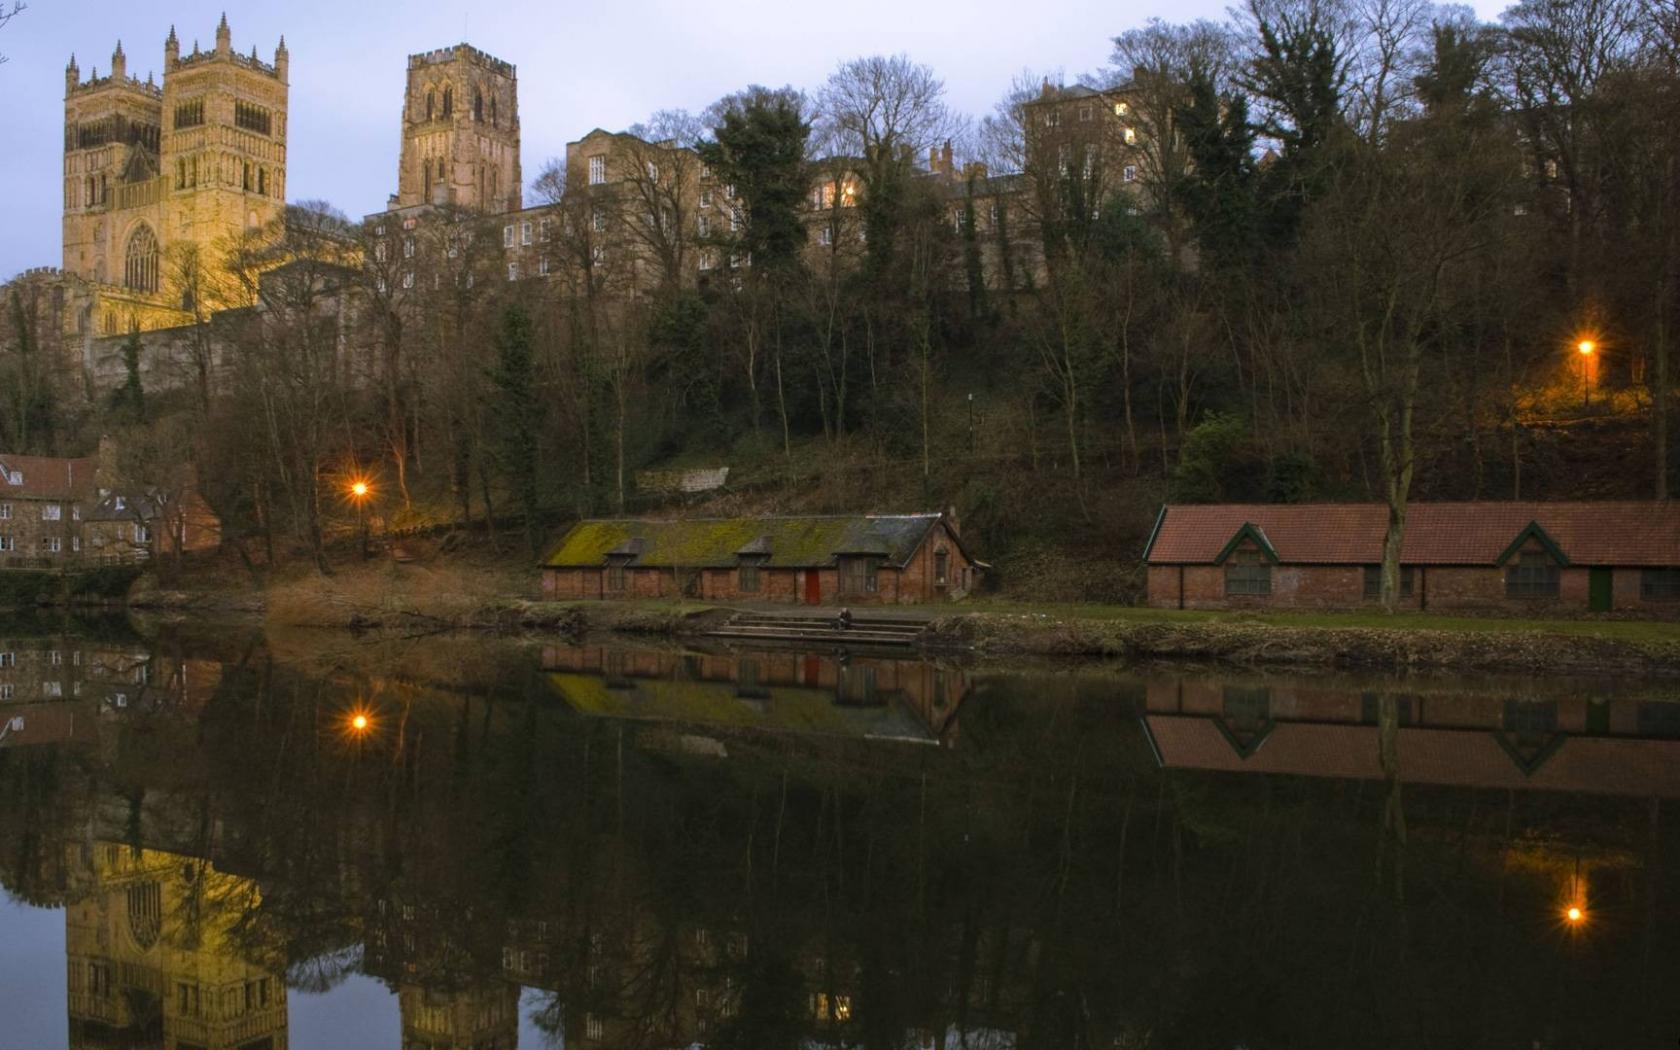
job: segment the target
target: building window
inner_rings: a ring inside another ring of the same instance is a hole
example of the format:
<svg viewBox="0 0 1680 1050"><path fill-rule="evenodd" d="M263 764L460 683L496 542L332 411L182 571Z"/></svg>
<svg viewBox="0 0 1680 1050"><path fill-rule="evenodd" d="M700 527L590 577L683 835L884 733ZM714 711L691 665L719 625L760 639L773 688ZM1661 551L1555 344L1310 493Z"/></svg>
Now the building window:
<svg viewBox="0 0 1680 1050"><path fill-rule="evenodd" d="M1673 601L1680 600L1680 567L1642 568L1640 579L1640 598L1646 601Z"/></svg>
<svg viewBox="0 0 1680 1050"><path fill-rule="evenodd" d="M156 239L149 226L141 223L129 237L125 255L124 285L130 289L154 293L159 288L159 251Z"/></svg>
<svg viewBox="0 0 1680 1050"><path fill-rule="evenodd" d="M1506 596L1512 599L1546 599L1559 597L1559 568L1549 555L1538 552L1520 554L1517 561L1509 566L1506 573Z"/></svg>
<svg viewBox="0 0 1680 1050"><path fill-rule="evenodd" d="M730 216L729 225L731 233L739 233L741 224L739 209L732 206L730 209Z"/></svg>
<svg viewBox="0 0 1680 1050"><path fill-rule="evenodd" d="M716 258L713 252L709 251L701 251L699 255L698 268L702 271L708 271L714 268L716 263Z"/></svg>
<svg viewBox="0 0 1680 1050"><path fill-rule="evenodd" d="M935 583L942 586L948 583L949 559L948 551L940 550L935 553L934 565L935 569Z"/></svg>
<svg viewBox="0 0 1680 1050"><path fill-rule="evenodd" d="M588 181L590 185L599 185L606 183L606 172L605 165L606 159L604 155L596 155L588 158Z"/></svg>
<svg viewBox="0 0 1680 1050"><path fill-rule="evenodd" d="M532 243L532 223L528 221L524 221L521 225L521 245L529 245Z"/></svg>
<svg viewBox="0 0 1680 1050"><path fill-rule="evenodd" d="M834 242L834 228L832 224L826 224L819 228L818 236L819 242L823 247L832 246Z"/></svg>
<svg viewBox="0 0 1680 1050"><path fill-rule="evenodd" d="M0 520L10 520L12 517L12 504L8 503L0 503Z"/></svg>
<svg viewBox="0 0 1680 1050"><path fill-rule="evenodd" d="M519 274L518 262L511 262L508 264L507 279L510 281L517 281Z"/></svg>
<svg viewBox="0 0 1680 1050"><path fill-rule="evenodd" d="M1234 552L1228 559L1225 566L1225 594L1235 596L1265 596L1271 593L1271 565L1259 550L1248 549Z"/></svg>
<svg viewBox="0 0 1680 1050"><path fill-rule="evenodd" d="M591 209L591 227L594 232L605 232L607 227L607 221L605 213L598 209Z"/></svg>
<svg viewBox="0 0 1680 1050"><path fill-rule="evenodd" d="M411 272L404 272L402 280L402 287L405 289L412 289L414 285L414 274Z"/></svg>
<svg viewBox="0 0 1680 1050"><path fill-rule="evenodd" d="M877 560L870 556L840 557L840 585L841 593L847 595L867 595L876 593L878 586L878 571Z"/></svg>
<svg viewBox="0 0 1680 1050"><path fill-rule="evenodd" d="M539 259L538 266L538 271L540 276L547 276L550 271L550 261L545 255Z"/></svg>
<svg viewBox="0 0 1680 1050"><path fill-rule="evenodd" d="M504 225L504 233L503 237L504 243L504 247L514 247L514 227L512 224Z"/></svg>
<svg viewBox="0 0 1680 1050"><path fill-rule="evenodd" d="M44 504L41 509L41 517L43 521L58 521L62 520L62 506L58 504Z"/></svg>
<svg viewBox="0 0 1680 1050"><path fill-rule="evenodd" d="M703 209L708 209L712 207L713 200L711 188L701 190L699 197L699 207Z"/></svg>
<svg viewBox="0 0 1680 1050"><path fill-rule="evenodd" d="M709 236L710 230L709 217L702 215L697 218L697 232L698 236L703 238Z"/></svg>
<svg viewBox="0 0 1680 1050"><path fill-rule="evenodd" d="M1380 599L1381 587L1381 566L1365 566L1363 570L1363 597L1368 600ZM1400 593L1403 598L1410 598L1413 594L1413 569L1409 567L1400 567Z"/></svg>
<svg viewBox="0 0 1680 1050"><path fill-rule="evenodd" d="M1123 166L1123 181L1129 183L1137 181L1138 173L1137 165L1133 164L1128 164Z"/></svg>
<svg viewBox="0 0 1680 1050"><path fill-rule="evenodd" d="M416 243L414 238L412 235L404 237L403 252L405 258L410 258L414 257L416 249ZM383 249L383 243L379 247Z"/></svg>
<svg viewBox="0 0 1680 1050"><path fill-rule="evenodd" d="M1135 129L1129 127L1124 130L1123 135L1124 140L1127 145L1136 145L1137 137Z"/></svg>
<svg viewBox="0 0 1680 1050"><path fill-rule="evenodd" d="M600 1040L604 1038L604 1026L602 1020L592 1012L585 1015L585 1030L586 1038L593 1040Z"/></svg>
<svg viewBox="0 0 1680 1050"><path fill-rule="evenodd" d="M16 664L16 654L13 652L0 652L0 668L15 668Z"/></svg>
<svg viewBox="0 0 1680 1050"><path fill-rule="evenodd" d="M54 536L52 537L44 537L42 541L42 547L44 552L51 554L56 554L61 552L62 548L62 541L60 537Z"/></svg>
<svg viewBox="0 0 1680 1050"><path fill-rule="evenodd" d="M0 552L6 552L15 551L15 537L9 534L0 534Z"/></svg>

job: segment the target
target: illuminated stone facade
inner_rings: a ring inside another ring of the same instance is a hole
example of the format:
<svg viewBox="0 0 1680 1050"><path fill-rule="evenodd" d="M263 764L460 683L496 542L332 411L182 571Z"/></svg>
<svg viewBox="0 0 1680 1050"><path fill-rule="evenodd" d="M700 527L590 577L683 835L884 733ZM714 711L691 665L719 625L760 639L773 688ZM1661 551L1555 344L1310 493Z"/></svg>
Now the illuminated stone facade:
<svg viewBox="0 0 1680 1050"><path fill-rule="evenodd" d="M198 308L236 305L222 300L196 304L192 298L215 284L191 279L189 270L219 271L229 245L243 231L263 227L279 217L284 207L289 56L282 39L271 64L235 52L225 16L216 31L214 50L184 54L173 28L165 42L162 84L130 74L120 42L107 75L83 78L73 56L66 70L63 189L63 271L72 281L74 306L65 322L72 332L111 336L137 328L147 330L189 322Z"/></svg>

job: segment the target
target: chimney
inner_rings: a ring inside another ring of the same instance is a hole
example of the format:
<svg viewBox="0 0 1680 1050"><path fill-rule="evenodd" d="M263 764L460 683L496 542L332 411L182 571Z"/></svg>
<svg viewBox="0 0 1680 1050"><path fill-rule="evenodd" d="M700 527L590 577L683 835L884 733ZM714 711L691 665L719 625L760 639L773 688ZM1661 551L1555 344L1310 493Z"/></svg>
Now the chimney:
<svg viewBox="0 0 1680 1050"><path fill-rule="evenodd" d="M165 43L165 57L164 70L166 74L175 68L178 63L180 47L174 26L172 25Z"/></svg>
<svg viewBox="0 0 1680 1050"><path fill-rule="evenodd" d="M943 146L941 170L944 175L953 175L955 172L953 157L953 149L950 140L946 140Z"/></svg>
<svg viewBox="0 0 1680 1050"><path fill-rule="evenodd" d="M231 31L224 11L216 31L216 51L218 55L227 56L231 55Z"/></svg>
<svg viewBox="0 0 1680 1050"><path fill-rule="evenodd" d="M118 80L126 79L126 58L119 39L112 55L112 77Z"/></svg>

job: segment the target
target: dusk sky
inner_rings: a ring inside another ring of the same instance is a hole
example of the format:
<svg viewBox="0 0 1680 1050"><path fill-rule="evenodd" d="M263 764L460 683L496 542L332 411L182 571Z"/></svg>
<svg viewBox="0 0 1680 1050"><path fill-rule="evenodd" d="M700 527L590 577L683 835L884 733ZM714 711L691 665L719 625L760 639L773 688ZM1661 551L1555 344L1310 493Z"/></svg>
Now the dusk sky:
<svg viewBox="0 0 1680 1050"><path fill-rule="evenodd" d="M713 0L707 3L545 3L528 0L442 5L300 0L292 3L227 4L234 49L271 61L276 40L284 33L290 53L288 199L327 199L354 218L382 208L396 185L399 113L408 54L465 41L518 66L523 160L527 187L546 160L595 126L617 131L662 108L701 110L719 97L752 83L815 90L840 61L863 54L905 52L939 71L953 107L973 117L988 112L1022 69L1073 79L1106 65L1112 36L1155 16L1177 21L1223 15L1223 0L1146 0L1126 5L1087 0L966 0L962 3L889 0L804 5L762 0ZM59 265L64 66L73 51L84 76L109 72L112 47L121 38L131 74L162 73L163 40L173 22L185 51L212 47L222 2L104 3L28 0L28 9L0 32L0 91L5 99L0 120L0 282L27 266ZM1478 13L1491 19L1504 4L1477 0Z"/></svg>

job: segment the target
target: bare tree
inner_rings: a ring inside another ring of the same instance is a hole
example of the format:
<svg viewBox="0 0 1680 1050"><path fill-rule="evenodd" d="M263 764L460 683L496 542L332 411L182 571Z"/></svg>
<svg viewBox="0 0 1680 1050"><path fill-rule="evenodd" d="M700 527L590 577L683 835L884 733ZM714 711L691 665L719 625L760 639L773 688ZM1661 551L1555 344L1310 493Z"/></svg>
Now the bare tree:
<svg viewBox="0 0 1680 1050"><path fill-rule="evenodd" d="M0 28L4 28L11 20L28 8L21 0L15 0L8 6L0 4ZM5 64L9 59L4 53L0 53L0 65Z"/></svg>

